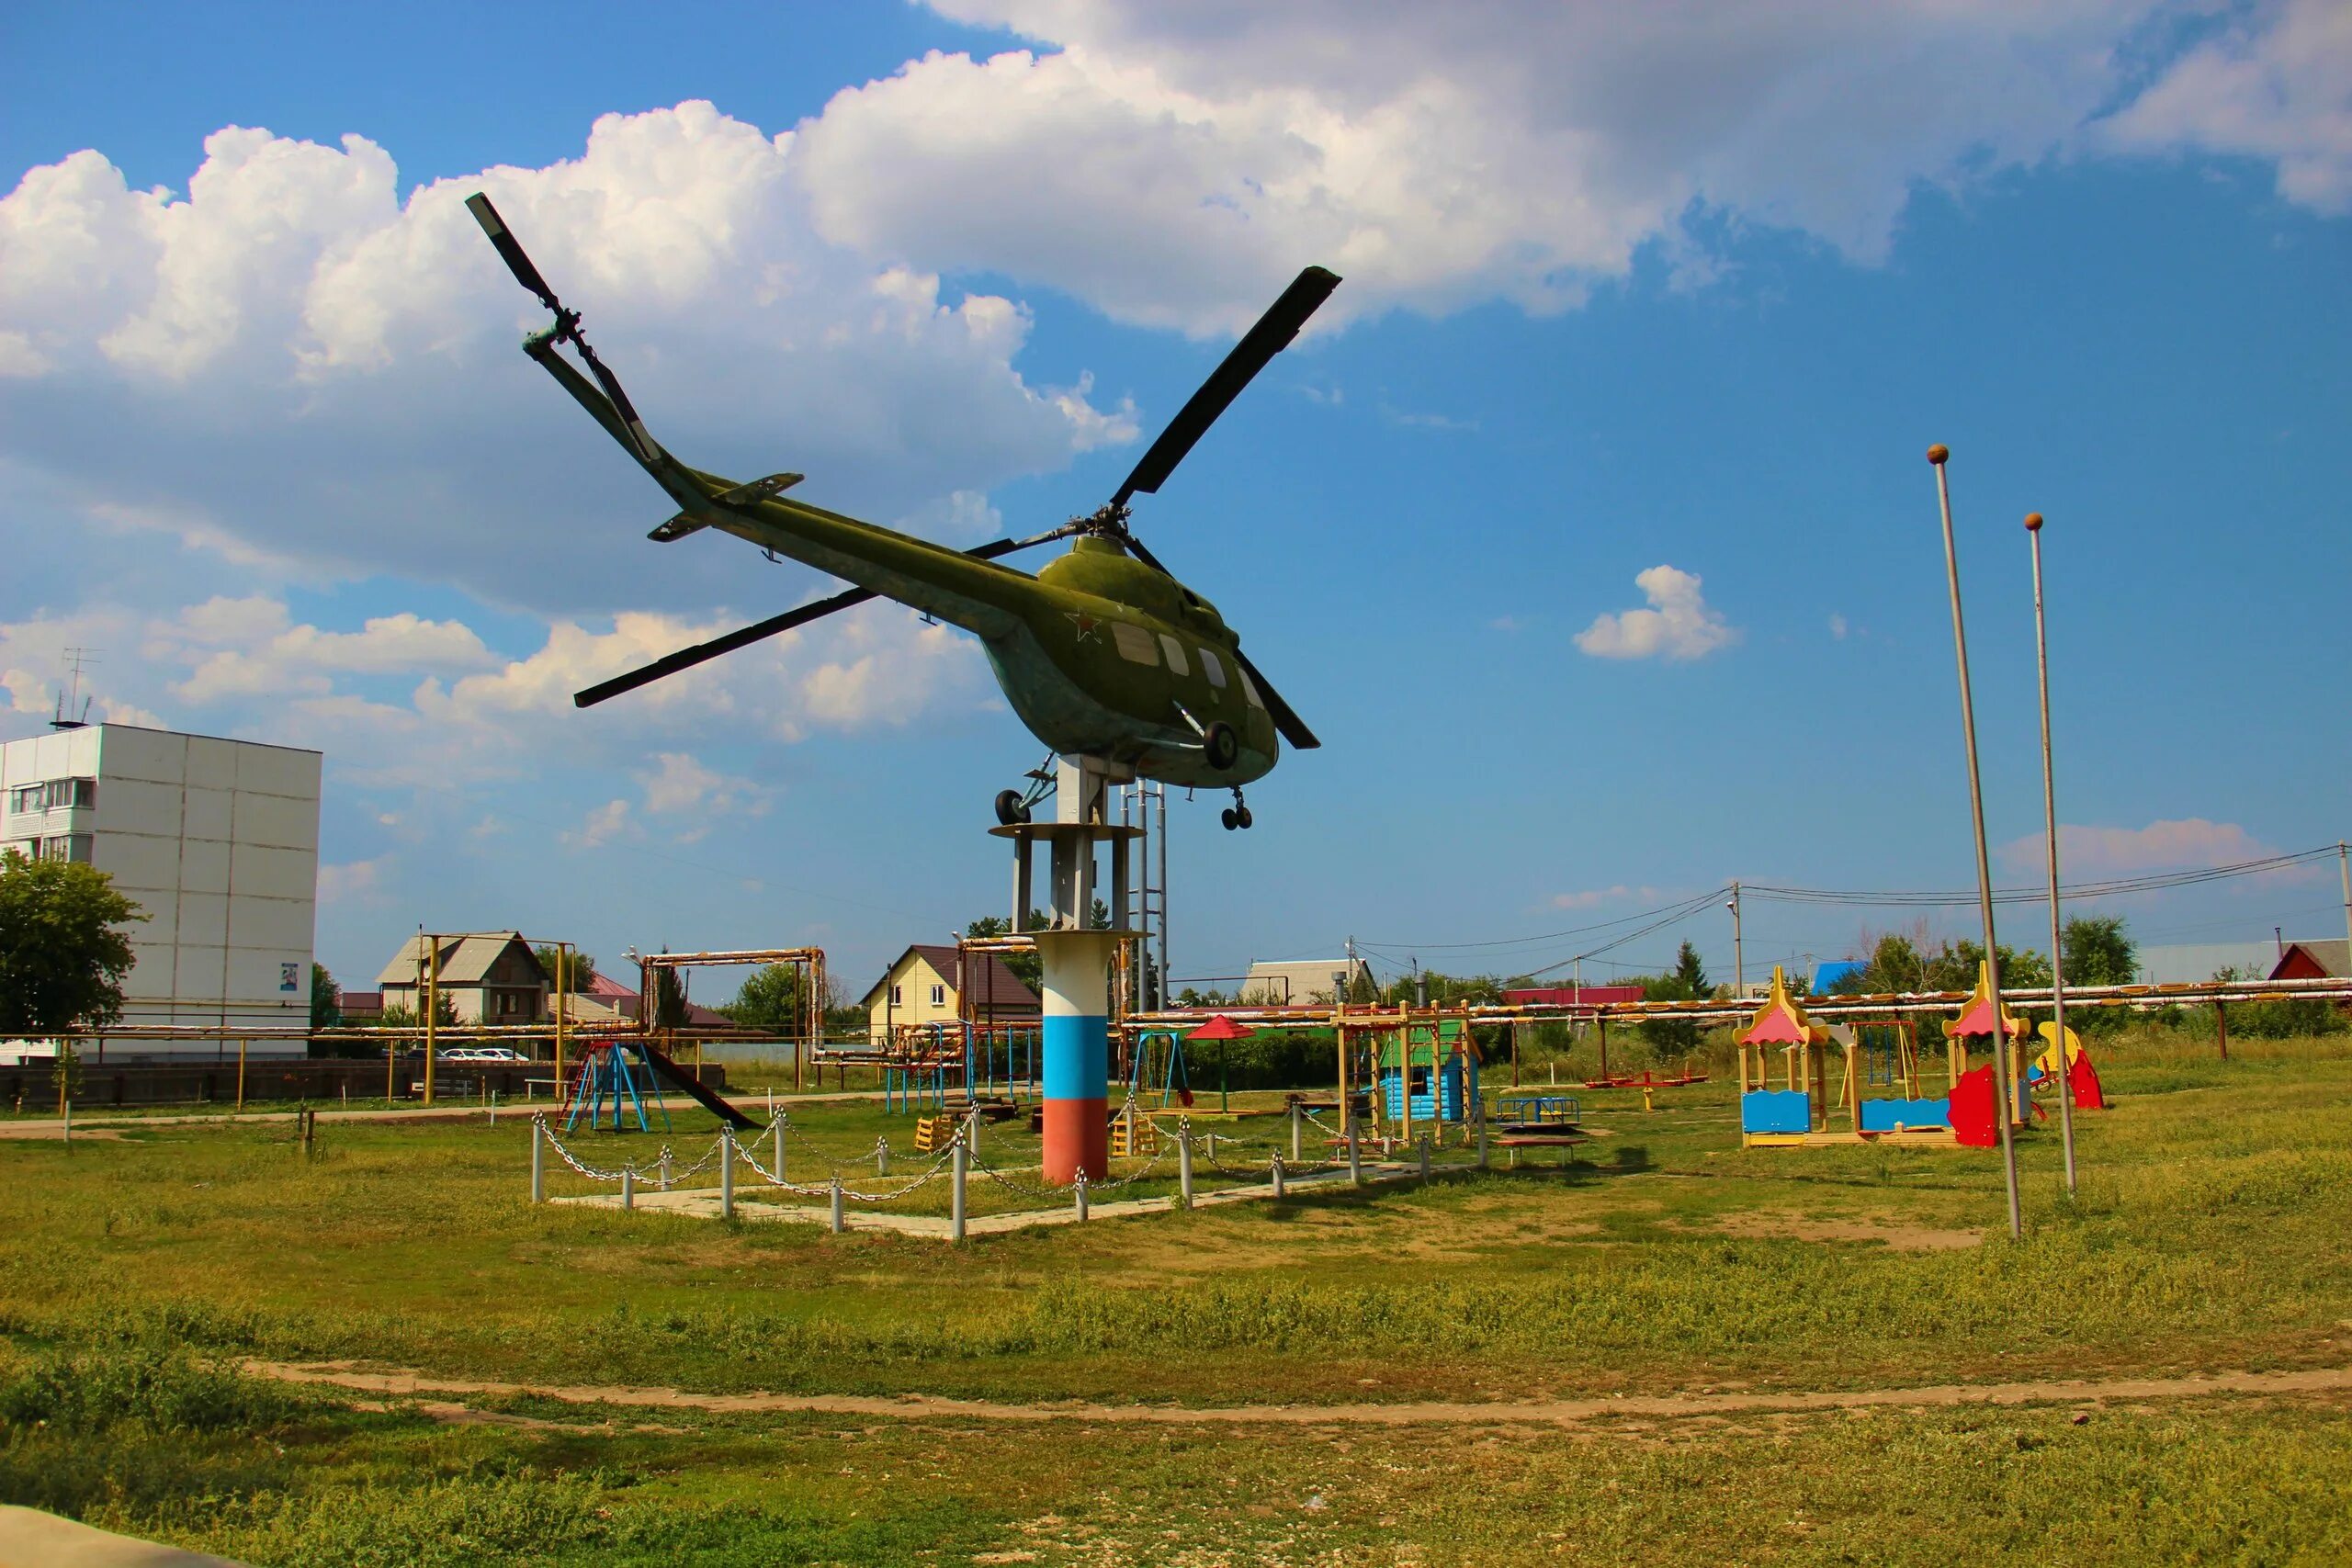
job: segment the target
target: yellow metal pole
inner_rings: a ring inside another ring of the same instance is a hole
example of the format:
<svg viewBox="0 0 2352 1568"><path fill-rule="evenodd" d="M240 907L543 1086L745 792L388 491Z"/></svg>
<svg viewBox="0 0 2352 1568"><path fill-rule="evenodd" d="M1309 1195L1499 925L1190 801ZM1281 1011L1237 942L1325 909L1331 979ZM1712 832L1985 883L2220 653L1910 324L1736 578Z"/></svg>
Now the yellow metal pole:
<svg viewBox="0 0 2352 1568"><path fill-rule="evenodd" d="M570 942L559 941L559 973L554 1009L554 1025L553 1098L560 1098L564 1080L565 1031L566 1011L565 993L570 976Z"/></svg>
<svg viewBox="0 0 2352 1568"><path fill-rule="evenodd" d="M436 1036L439 964L438 937L433 936L427 939L430 952L429 987L424 998L424 1044L423 1104L430 1108L435 1102Z"/></svg>
<svg viewBox="0 0 2352 1568"><path fill-rule="evenodd" d="M247 1048L250 1041L241 1038L239 1048L235 1110L240 1112L243 1110L245 1096Z"/></svg>

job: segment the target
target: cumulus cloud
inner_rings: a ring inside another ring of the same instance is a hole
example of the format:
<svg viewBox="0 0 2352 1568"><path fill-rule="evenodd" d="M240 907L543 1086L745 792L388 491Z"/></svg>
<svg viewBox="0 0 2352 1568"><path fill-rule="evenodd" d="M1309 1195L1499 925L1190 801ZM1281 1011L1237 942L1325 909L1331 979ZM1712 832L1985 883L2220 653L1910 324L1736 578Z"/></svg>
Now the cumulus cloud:
<svg viewBox="0 0 2352 1568"><path fill-rule="evenodd" d="M2256 6L2233 17L2224 32L2192 50L2107 126L2109 144L2131 150L2210 152L2254 157L2275 165L2277 190L2283 198L2323 213L2339 216L2352 210L2352 10L2337 0L2287 0Z"/></svg>
<svg viewBox="0 0 2352 1568"><path fill-rule="evenodd" d="M1580 650L1593 657L1625 660L1659 657L1677 661L1695 660L1737 642L1741 634L1703 601L1701 577L1663 563L1638 573L1635 579L1650 607L1600 615L1573 640Z"/></svg>
<svg viewBox="0 0 2352 1568"><path fill-rule="evenodd" d="M460 623L426 620L407 613L368 619L358 632L324 631L313 625L292 625L285 604L264 595L232 599L219 596L186 610L148 641L151 654L177 654L196 668L170 689L190 702L209 702L229 694L323 694L331 691L335 673L418 674L486 668L498 662L478 635Z"/></svg>
<svg viewBox="0 0 2352 1568"><path fill-rule="evenodd" d="M185 193L133 189L100 151L32 169L0 202L0 453L74 498L85 515L339 576L383 570L458 583L501 604L574 610L715 600L742 568L741 544L703 538L668 548L652 572L643 532L670 508L514 345L543 315L500 265L461 203L484 188L593 332L664 442L698 465L750 477L788 465L808 474L810 497L881 520L933 510L963 529L989 521L987 489L1136 434L1131 410L1096 408L1084 387L1032 386L1017 369L1030 318L1012 299L944 289L933 272L857 257L814 234L793 167L797 142L693 103L596 120L582 155L540 168L501 167L401 192L391 152L355 134L330 147L233 126L211 135Z"/></svg>
<svg viewBox="0 0 2352 1568"><path fill-rule="evenodd" d="M2237 824L2191 818L2156 821L2137 829L2070 824L2060 825L2061 878L2069 883L2150 872L2237 863L2270 858L2279 852ZM2046 874L2046 840L2038 832L2002 845L1999 855L2014 874Z"/></svg>
<svg viewBox="0 0 2352 1568"><path fill-rule="evenodd" d="M707 835L719 818L735 814L755 817L766 814L774 793L755 780L710 769L689 752L667 752L657 755L655 772L642 775L645 807L649 814L694 818L677 835L681 842L692 842Z"/></svg>
<svg viewBox="0 0 2352 1568"><path fill-rule="evenodd" d="M1390 0L1297 0L1279 6L1145 4L1145 0L933 0L956 19L1007 28L1043 46L982 59L936 52L835 98L800 130L796 168L823 233L863 253L933 269L982 268L1063 287L1122 319L1209 333L1239 329L1304 262L1328 264L1349 279L1317 325L1401 306L1437 313L1498 296L1536 311L1571 307L1655 243L1679 285L1701 286L1727 269L1707 237L1757 223L1803 231L1866 264L1884 257L1905 205L1920 184L1957 186L2075 150L2179 144L2278 158L2289 194L2323 206L2344 163L2334 120L2346 78L2335 51L2344 11L2330 0L2256 7L2233 36L2166 72L2145 57L2173 10L2161 0L1895 0L1865 7L1818 0L1765 7L1490 0L1442 7ZM2095 134L2104 116L2144 88L2145 121L2114 141Z"/></svg>
<svg viewBox="0 0 2352 1568"><path fill-rule="evenodd" d="M371 859L340 863L322 863L318 867L317 897L320 903L340 903L370 901L379 896L384 874L390 863L389 855Z"/></svg>
<svg viewBox="0 0 2352 1568"><path fill-rule="evenodd" d="M609 843L631 829L629 803L626 799L615 798L591 810L578 829L562 832L560 837L562 842L576 849L596 849Z"/></svg>

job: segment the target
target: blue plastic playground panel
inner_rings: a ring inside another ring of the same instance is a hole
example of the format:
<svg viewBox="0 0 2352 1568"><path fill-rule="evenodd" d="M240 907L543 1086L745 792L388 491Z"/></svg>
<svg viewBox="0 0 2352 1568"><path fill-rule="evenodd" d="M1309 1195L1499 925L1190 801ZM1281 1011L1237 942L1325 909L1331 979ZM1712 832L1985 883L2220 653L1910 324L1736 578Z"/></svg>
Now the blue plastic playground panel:
<svg viewBox="0 0 2352 1568"><path fill-rule="evenodd" d="M1865 1100L1860 1102L1860 1128L1865 1133L1893 1132L1902 1128L1916 1129L1948 1128L1950 1124L1949 1100L1939 1098Z"/></svg>
<svg viewBox="0 0 2352 1568"><path fill-rule="evenodd" d="M1811 1097L1800 1090L1765 1090L1747 1092L1741 1097L1742 1132L1752 1134L1804 1134L1811 1131Z"/></svg>

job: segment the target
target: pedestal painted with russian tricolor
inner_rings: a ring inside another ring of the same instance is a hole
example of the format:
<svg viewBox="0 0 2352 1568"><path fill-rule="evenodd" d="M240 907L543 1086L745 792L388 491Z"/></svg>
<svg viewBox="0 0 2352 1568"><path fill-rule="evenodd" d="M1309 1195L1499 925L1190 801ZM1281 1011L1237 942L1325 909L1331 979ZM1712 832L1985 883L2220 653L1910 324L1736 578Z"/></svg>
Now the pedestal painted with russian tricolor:
<svg viewBox="0 0 2352 1568"><path fill-rule="evenodd" d="M1109 970L1121 936L1111 931L1073 930L1037 931L1034 938L1043 964L1043 1174L1048 1182L1069 1184L1082 1172L1091 1182L1108 1174L1108 1051L1107 1021Z"/></svg>

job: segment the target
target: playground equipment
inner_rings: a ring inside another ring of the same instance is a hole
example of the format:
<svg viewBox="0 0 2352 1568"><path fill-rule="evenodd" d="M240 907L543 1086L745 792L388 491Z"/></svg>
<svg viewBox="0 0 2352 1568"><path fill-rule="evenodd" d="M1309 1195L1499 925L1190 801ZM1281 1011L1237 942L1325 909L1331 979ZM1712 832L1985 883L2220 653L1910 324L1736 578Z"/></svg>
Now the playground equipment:
<svg viewBox="0 0 2352 1568"><path fill-rule="evenodd" d="M571 1132L585 1113L587 1125L593 1129L609 1107L612 1131L621 1131L624 1106L631 1112L639 1131L650 1131L645 1109L646 1091L651 1089L653 1104L669 1128L667 1107L654 1085L658 1082L676 1089L734 1128L750 1132L761 1124L709 1089L649 1040L618 1038L592 1041L563 1094L567 1111L564 1131Z"/></svg>
<svg viewBox="0 0 2352 1568"><path fill-rule="evenodd" d="M1467 1108L1476 1094L1478 1061L1474 1043L1469 1043L1467 1021L1460 1017L1417 1020L1408 1014L1397 1028L1375 1037L1374 1045L1381 1115L1409 1129L1411 1123L1458 1124L1468 1119Z"/></svg>
<svg viewBox="0 0 2352 1568"><path fill-rule="evenodd" d="M2011 1046L2008 1055L2016 1079L2010 1087L2008 1112L2011 1127L2024 1124L2033 1112L2026 1076L2026 1055L2020 1040L2030 1032L2026 1021L2010 1011L2005 1001L1996 1011L1988 965L1980 963L1976 985L1960 1016L1945 1024L1947 1044L1955 1054L1955 1071L1951 1098L1954 1133L1958 1142L1966 1146L1992 1147L1997 1144L1999 1094L1995 1086L1995 1064L1972 1071L1963 1071L1969 1040L1996 1043L1996 1032L2008 1037ZM2000 1052L1994 1050L1994 1063L2000 1061Z"/></svg>
<svg viewBox="0 0 2352 1568"><path fill-rule="evenodd" d="M1159 1106L1166 1107L1172 1101L1187 1110L1195 1103L1184 1052L1184 1035L1180 1030L1147 1030L1135 1036L1128 1073L1128 1099L1131 1103L1156 1091Z"/></svg>
<svg viewBox="0 0 2352 1568"><path fill-rule="evenodd" d="M883 1045L860 1052L829 1051L826 1061L858 1061L876 1066L880 1073L887 1113L948 1109L951 1085L968 1105L988 1101L1014 1107L1024 1095L1036 1098L1040 1086L1041 1031L1034 1026L983 1026L973 1021L941 1021L897 1026Z"/></svg>
<svg viewBox="0 0 2352 1568"><path fill-rule="evenodd" d="M1992 1140L1990 1068L1981 1069L1982 1113L1977 1115L1964 1039L1947 1035L1947 1093L1935 1099L1922 1095L1915 1038L1907 1022L1818 1025L1788 993L1784 973L1776 965L1769 998L1738 1038L1741 1054L1741 1121L1743 1147L1781 1147L1875 1142L1948 1146ZM1768 1051L1777 1047L1783 1056L1783 1088L1773 1090ZM1827 1046L1838 1045L1842 1059L1834 1085L1827 1066ZM1895 1089L1892 1096L1866 1097L1871 1087ZM1831 1124L1838 1111L1843 1111L1843 1128Z"/></svg>
<svg viewBox="0 0 2352 1568"><path fill-rule="evenodd" d="M2075 1109L2108 1110L2100 1080L2075 1030L2064 1030L2064 1074ZM2044 1047L2027 1070L2030 1088L2036 1092L2053 1088L2056 1082L2057 1027L2053 1021L2043 1021L2035 1032Z"/></svg>

